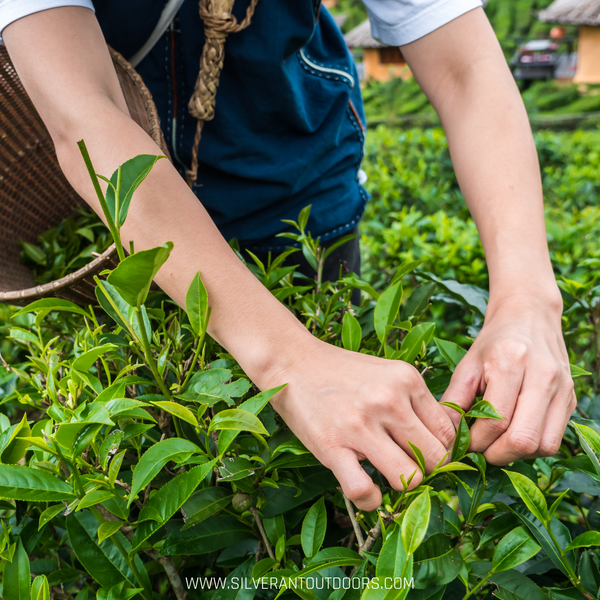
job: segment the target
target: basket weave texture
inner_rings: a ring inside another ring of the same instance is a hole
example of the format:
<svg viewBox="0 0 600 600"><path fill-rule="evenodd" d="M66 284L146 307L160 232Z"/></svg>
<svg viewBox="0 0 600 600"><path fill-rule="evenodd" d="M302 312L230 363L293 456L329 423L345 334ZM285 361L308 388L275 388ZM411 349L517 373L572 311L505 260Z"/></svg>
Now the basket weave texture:
<svg viewBox="0 0 600 600"><path fill-rule="evenodd" d="M65 178L59 165L51 138L21 83L4 46L0 46L0 302L22 305L43 297L59 297L81 304L96 303L93 276L102 270L116 266L117 257L114 245L81 269L62 278L43 285L35 286L32 272L18 260L21 249L18 240L34 243L39 235L73 214L78 206L85 203ZM146 131L159 146L165 155L169 155L160 126L160 121L150 93L131 65L118 52L109 49L132 119Z"/></svg>

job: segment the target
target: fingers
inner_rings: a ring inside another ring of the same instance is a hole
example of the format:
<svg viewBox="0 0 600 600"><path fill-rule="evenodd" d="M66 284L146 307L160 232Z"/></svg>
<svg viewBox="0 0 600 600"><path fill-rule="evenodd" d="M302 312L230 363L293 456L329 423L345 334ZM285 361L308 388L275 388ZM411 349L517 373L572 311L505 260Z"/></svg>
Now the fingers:
<svg viewBox="0 0 600 600"><path fill-rule="evenodd" d="M423 475L415 461L411 459L385 431L381 431L381 434L371 439L366 454L370 461L385 477L390 485L400 492L403 488L401 475L407 482L412 475L412 479L409 489L412 489L421 483Z"/></svg>
<svg viewBox="0 0 600 600"><path fill-rule="evenodd" d="M455 425L450 416L431 394L422 380L422 386L416 389L410 389L411 404L418 421L415 421L419 427L415 433L418 437L408 440L420 448L425 456L428 469L433 468L441 458L441 455L434 464L430 466L427 459L426 448L430 448L427 452L431 454L431 461L439 454L440 447L445 449L442 455L447 451L452 449L455 436ZM406 450L406 442L394 435L394 439ZM419 443L423 443L424 447L420 447ZM429 431L431 435L426 435ZM452 412L458 415L456 411Z"/></svg>
<svg viewBox="0 0 600 600"><path fill-rule="evenodd" d="M426 472L430 473L443 458L448 454L448 450L451 449L454 437L454 428L448 416L443 412L444 421L447 425L442 435L446 438L445 443L451 447L449 448L445 445L418 419L414 416L401 422L397 422L388 428L390 434L397 446L404 450L405 453L414 459L416 458L413 451L408 442L410 442L421 451L425 460ZM442 409L434 400L437 410Z"/></svg>
<svg viewBox="0 0 600 600"><path fill-rule="evenodd" d="M538 456L554 456L558 451L560 447L564 433L567 427L569 420L577 405L576 397L572 387L572 381L567 386L566 393L556 396L550 404L546 420L546 426L541 439L538 451Z"/></svg>
<svg viewBox="0 0 600 600"><path fill-rule="evenodd" d="M477 395L481 385L482 373L481 369L474 360L469 360L469 355L459 364L453 374L449 385L441 400L445 402L451 402L460 406L463 410L468 411ZM446 413L452 421L455 427L458 427L460 420L460 414L455 410L449 407L443 407Z"/></svg>
<svg viewBox="0 0 600 600"><path fill-rule="evenodd" d="M470 451L483 452L507 430L511 422L522 386L524 371L523 367L516 367L508 362L498 362L493 365L487 365L485 371L486 388L484 399L490 402L504 420L488 419L478 419L471 429L471 440ZM548 407L546 402L544 410Z"/></svg>
<svg viewBox="0 0 600 600"><path fill-rule="evenodd" d="M379 507L382 501L382 496L379 487L375 485L371 479L363 469L359 463L357 455L353 450L343 448L339 448L331 459L327 461L322 461L326 466L332 470L345 494L359 509L370 511Z"/></svg>
<svg viewBox="0 0 600 600"><path fill-rule="evenodd" d="M576 403L570 376L563 376L558 367L542 369L538 366L527 371L511 422L506 432L487 448L483 456L492 464L502 465L521 458L541 456L552 456L558 451L568 419Z"/></svg>

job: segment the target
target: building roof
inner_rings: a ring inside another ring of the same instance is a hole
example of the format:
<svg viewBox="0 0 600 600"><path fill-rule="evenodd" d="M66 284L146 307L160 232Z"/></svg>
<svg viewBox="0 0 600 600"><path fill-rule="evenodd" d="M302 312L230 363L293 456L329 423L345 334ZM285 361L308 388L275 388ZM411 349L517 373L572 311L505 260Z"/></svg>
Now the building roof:
<svg viewBox="0 0 600 600"><path fill-rule="evenodd" d="M382 48L387 46L376 40L371 37L371 30L370 21L368 19L347 33L344 37L346 43L349 48Z"/></svg>
<svg viewBox="0 0 600 600"><path fill-rule="evenodd" d="M333 15L334 22L335 22L337 26L341 29L346 21L348 16L346 13L338 13L340 14Z"/></svg>
<svg viewBox="0 0 600 600"><path fill-rule="evenodd" d="M540 20L546 22L554 22L564 24L584 25L593 26L600 26L600 0L555 0L547 9L540 11L539 16Z"/></svg>

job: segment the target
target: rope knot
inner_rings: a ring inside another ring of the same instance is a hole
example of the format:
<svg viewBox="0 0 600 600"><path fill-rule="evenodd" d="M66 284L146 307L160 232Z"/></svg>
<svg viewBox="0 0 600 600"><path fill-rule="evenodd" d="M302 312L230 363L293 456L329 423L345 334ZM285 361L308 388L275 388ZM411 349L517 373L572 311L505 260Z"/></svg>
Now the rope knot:
<svg viewBox="0 0 600 600"><path fill-rule="evenodd" d="M258 0L251 0L243 20L238 22L232 11L235 0L199 0L199 13L204 22L205 34L205 40L200 61L200 70L193 93L188 106L189 111L198 121L192 152L192 163L187 175L188 186L192 187L197 178L198 162L197 154L204 122L214 118L216 96L220 75L224 61L224 48L227 35L245 29L250 23L256 7Z"/></svg>

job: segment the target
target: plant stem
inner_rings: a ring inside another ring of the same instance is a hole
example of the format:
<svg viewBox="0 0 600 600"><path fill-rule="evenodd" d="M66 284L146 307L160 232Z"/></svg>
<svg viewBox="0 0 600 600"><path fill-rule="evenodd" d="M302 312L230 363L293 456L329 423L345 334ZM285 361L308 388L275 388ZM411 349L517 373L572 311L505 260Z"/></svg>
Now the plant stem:
<svg viewBox="0 0 600 600"><path fill-rule="evenodd" d="M351 502L342 490L342 494L348 514L352 524L356 537L359 549L363 549L362 548L365 542L363 537L361 528L357 521L353 506L352 506Z"/></svg>
<svg viewBox="0 0 600 600"><path fill-rule="evenodd" d="M586 591L581 584L579 579L573 570L567 559L566 554L557 540L551 528L551 523L545 525L545 527L562 560L564 566L571 583L589 600L594 600Z"/></svg>
<svg viewBox="0 0 600 600"><path fill-rule="evenodd" d="M157 385L165 397L168 402L171 398L171 395L158 371L156 363L153 356L151 347L143 318L142 310L136 307L135 311L136 311L140 331L143 350L146 361L156 381Z"/></svg>
<svg viewBox="0 0 600 600"><path fill-rule="evenodd" d="M144 595L148 600L152 600L152 592L147 589L135 563L134 559L130 558L127 552L118 538L115 532L110 538L127 563L140 587L144 589ZM97 509L93 505L90 510L100 524L104 524L105 520Z"/></svg>
<svg viewBox="0 0 600 600"><path fill-rule="evenodd" d="M268 553L270 558L276 560L276 558L274 554L265 531L261 522L260 517L256 508L252 506L249 510L252 514L254 518L258 528L265 547Z"/></svg>
<svg viewBox="0 0 600 600"><path fill-rule="evenodd" d="M119 233L108 207L103 193L84 141L80 140L78 145L94 187L97 196L106 219L107 223L115 244L120 261L124 260L125 257Z"/></svg>
<svg viewBox="0 0 600 600"><path fill-rule="evenodd" d="M466 600L485 584L493 574L493 570L487 575L468 592L463 596L462 600Z"/></svg>

